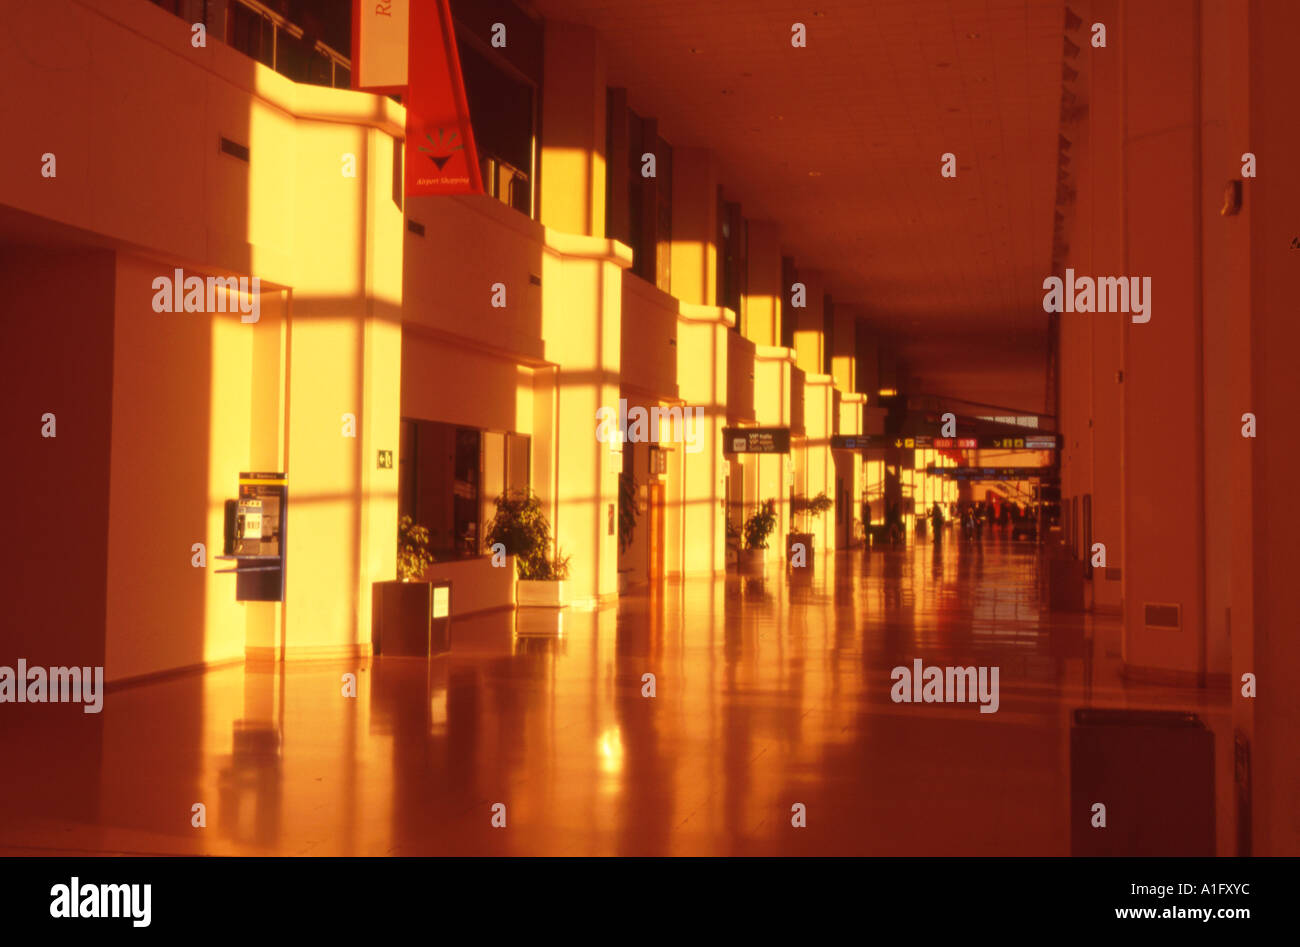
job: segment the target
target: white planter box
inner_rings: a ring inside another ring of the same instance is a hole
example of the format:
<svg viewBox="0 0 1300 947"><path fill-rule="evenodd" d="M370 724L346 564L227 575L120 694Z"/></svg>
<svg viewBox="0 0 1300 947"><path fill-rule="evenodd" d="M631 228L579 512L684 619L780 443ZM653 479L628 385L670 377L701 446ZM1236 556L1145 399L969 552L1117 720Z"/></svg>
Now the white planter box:
<svg viewBox="0 0 1300 947"><path fill-rule="evenodd" d="M518 607L539 607L562 608L568 604L568 596L565 582L552 580L521 580L516 583L516 603Z"/></svg>

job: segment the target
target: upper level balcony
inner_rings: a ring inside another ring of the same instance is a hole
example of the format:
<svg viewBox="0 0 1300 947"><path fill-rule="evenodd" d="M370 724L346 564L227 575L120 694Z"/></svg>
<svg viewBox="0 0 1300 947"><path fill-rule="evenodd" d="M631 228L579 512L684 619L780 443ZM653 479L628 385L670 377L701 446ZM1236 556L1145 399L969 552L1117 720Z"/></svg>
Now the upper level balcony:
<svg viewBox="0 0 1300 947"><path fill-rule="evenodd" d="M302 23L291 22L285 14L289 5L284 2L261 3L256 0L149 0L154 4L193 24L203 23L209 40L216 39L260 62L294 81L337 88L349 88L351 81L351 60L326 43L323 37L324 24L314 15L305 12Z"/></svg>

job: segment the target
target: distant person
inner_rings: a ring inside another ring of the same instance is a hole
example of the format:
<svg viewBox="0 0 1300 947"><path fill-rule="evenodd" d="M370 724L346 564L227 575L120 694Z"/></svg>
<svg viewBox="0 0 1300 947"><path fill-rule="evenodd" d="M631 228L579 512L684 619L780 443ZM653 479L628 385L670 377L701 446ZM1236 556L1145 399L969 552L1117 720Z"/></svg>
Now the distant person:
<svg viewBox="0 0 1300 947"><path fill-rule="evenodd" d="M938 545L941 543L944 526L944 517L942 509L937 501L933 503L929 514L933 536L934 545Z"/></svg>
<svg viewBox="0 0 1300 947"><path fill-rule="evenodd" d="M896 545L901 544L905 538L901 512L897 503L890 505L888 513L887 524L888 531L891 544Z"/></svg>

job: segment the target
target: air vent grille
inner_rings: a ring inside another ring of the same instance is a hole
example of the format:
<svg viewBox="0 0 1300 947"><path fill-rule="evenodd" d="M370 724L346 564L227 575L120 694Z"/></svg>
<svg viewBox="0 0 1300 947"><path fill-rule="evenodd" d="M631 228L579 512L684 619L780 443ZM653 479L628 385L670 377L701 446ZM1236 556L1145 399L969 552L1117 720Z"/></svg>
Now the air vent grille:
<svg viewBox="0 0 1300 947"><path fill-rule="evenodd" d="M1175 629L1181 629L1181 606L1177 604L1144 603L1144 623L1147 628Z"/></svg>
<svg viewBox="0 0 1300 947"><path fill-rule="evenodd" d="M220 148L221 152L246 162L250 162L250 152L248 146L240 144L224 136L220 138Z"/></svg>

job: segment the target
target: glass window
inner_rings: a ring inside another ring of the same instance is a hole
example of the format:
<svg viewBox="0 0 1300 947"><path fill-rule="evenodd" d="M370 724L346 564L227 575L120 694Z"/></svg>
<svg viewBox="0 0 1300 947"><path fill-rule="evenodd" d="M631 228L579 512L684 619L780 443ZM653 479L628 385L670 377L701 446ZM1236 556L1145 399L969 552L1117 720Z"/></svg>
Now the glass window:
<svg viewBox="0 0 1300 947"><path fill-rule="evenodd" d="M492 196L530 216L532 212L532 182L534 107L534 89L530 84L514 77L495 65L471 44L461 41L458 47L470 116L483 174L485 190Z"/></svg>
<svg viewBox="0 0 1300 947"><path fill-rule="evenodd" d="M414 521L430 530L430 550L438 560L469 558L488 553L481 546L485 526L495 513L495 499L508 489L525 491L529 489L529 437L521 435L485 431L438 422L403 418L398 463L399 487L399 515L410 515Z"/></svg>

